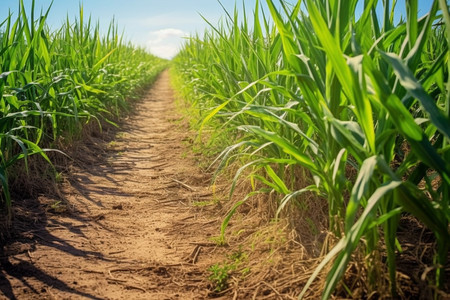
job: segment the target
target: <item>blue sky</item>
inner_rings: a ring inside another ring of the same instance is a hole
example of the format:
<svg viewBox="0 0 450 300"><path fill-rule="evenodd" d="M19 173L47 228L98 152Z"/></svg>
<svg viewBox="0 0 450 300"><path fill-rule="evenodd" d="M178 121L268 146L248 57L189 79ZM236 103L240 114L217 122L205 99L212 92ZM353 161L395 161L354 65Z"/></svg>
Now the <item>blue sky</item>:
<svg viewBox="0 0 450 300"><path fill-rule="evenodd" d="M53 28L59 28L67 15L73 20L78 13L80 3L83 3L85 16L91 15L94 21L99 20L101 27L106 29L113 17L118 21L119 27L124 29L126 39L137 45L144 47L153 53L161 57L170 58L175 55L184 37L197 32L201 33L208 26L199 14L201 14L215 25L224 14L218 2L214 0L106 0L55 0L49 15L48 24ZM0 0L1 5L0 14L0 22L6 18L9 10L13 13L17 12L20 0ZM420 0L419 14L423 16L429 9L431 0ZM52 0L36 0L36 12L48 8ZM236 0L221 0L228 10L233 11ZM244 0L247 11L251 12L257 0ZM25 6L31 7L31 0L24 0ZM404 7L404 0L399 0L398 7ZM242 0L237 0L238 8L242 7ZM288 2L297 2L293 0Z"/></svg>

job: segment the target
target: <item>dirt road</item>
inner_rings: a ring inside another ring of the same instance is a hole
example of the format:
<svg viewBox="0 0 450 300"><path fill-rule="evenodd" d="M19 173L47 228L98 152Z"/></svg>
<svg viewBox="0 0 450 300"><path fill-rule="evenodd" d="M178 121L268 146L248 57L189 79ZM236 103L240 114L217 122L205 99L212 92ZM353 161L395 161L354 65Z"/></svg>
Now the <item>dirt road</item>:
<svg viewBox="0 0 450 300"><path fill-rule="evenodd" d="M184 141L188 137L186 128L175 114L173 95L170 88L168 72L164 71L137 107L136 112L129 117L110 141L106 142L102 136L91 137L89 142L77 147L80 158L63 185L62 194L66 200L62 202L42 196L35 208L40 211L35 218L35 226L20 233L15 242L6 246L1 260L2 270L0 277L0 296L11 299L202 299L208 296L207 269L220 250L208 238L217 233L220 220L201 208L194 206L193 202L211 200L212 194L209 184L209 177L201 172L190 157L189 147Z"/></svg>

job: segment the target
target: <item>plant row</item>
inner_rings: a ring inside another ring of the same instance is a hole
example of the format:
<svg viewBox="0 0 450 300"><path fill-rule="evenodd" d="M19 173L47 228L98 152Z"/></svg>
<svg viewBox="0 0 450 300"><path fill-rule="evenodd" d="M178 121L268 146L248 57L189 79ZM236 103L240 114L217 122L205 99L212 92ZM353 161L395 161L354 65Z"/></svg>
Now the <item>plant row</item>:
<svg viewBox="0 0 450 300"><path fill-rule="evenodd" d="M315 0L299 1L295 5L267 0L268 11L262 10L258 2L251 16L244 12L241 20L236 10L217 26L212 26L204 34L191 37L175 60L177 71L185 82L184 91L202 115L201 131L213 119L221 123L221 128L235 136L235 142L221 152L217 160L220 170L238 159L242 164L236 175L231 194L240 175L245 174L253 181L258 179L264 186L263 191L278 193L278 213L292 203L304 209L303 196L312 193L328 202L328 228L337 238L337 242L330 248L304 289L302 296L321 271L330 265L322 298L329 298L342 278L355 252L359 251L365 259L368 294L378 289L384 278L389 278L389 293L394 297L398 296L396 259L402 248L396 233L402 216L413 216L433 232L436 240L433 271L428 274L429 285L443 288L450 241L449 225L450 169L450 104L449 61L450 25L449 8L445 0L435 0L424 17L418 19L418 0L407 1L406 15L399 20L394 14L397 1L335 1ZM222 238L231 215L256 191L237 201L222 224Z"/></svg>
<svg viewBox="0 0 450 300"><path fill-rule="evenodd" d="M123 41L116 22L111 22L106 34L102 34L98 23L93 23L90 17L85 21L82 6L77 20L71 22L68 17L59 29L52 31L46 23L50 8L35 18L35 4L33 0L30 15L26 13L27 9L21 0L18 13L14 19L12 14L5 20L0 22L0 176L3 207L9 216L11 204L8 175L19 160L24 160L27 167L27 157L36 154L41 156L51 164L44 147L52 146L61 137L69 139L76 137L83 125L91 121L105 121L110 122L119 115L122 109L127 107L127 99L136 96L137 89L149 84L167 64L164 60L154 57L143 50Z"/></svg>

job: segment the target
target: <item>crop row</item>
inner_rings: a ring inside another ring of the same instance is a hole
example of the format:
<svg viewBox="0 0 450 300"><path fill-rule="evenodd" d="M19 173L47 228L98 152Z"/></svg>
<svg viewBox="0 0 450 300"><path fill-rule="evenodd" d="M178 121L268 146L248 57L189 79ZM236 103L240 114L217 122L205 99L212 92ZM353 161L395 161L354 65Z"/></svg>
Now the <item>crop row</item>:
<svg viewBox="0 0 450 300"><path fill-rule="evenodd" d="M450 24L449 9L445 0L433 1L429 13L418 19L418 0L407 1L406 16L398 21L393 5L401 5L396 1L339 1L309 0L290 5L283 1L277 5L271 0L266 0L270 11L262 12L258 2L252 16L245 13L241 20L237 12L229 15L219 26L213 26L202 35L192 36L175 60L177 71L186 83L184 91L202 114L201 130L213 119L221 123L221 127L237 139L223 151L217 160L221 169L237 159L242 163L231 189L232 194L237 178L245 173L252 181L259 180L265 187L261 190L278 194L278 213L292 203L304 210L303 197L312 193L328 202L328 228L337 238L337 242L330 248L304 289L303 294L319 273L331 264L322 298L329 299L342 277L356 250L365 258L368 293L377 290L385 278L389 278L390 294L395 298L398 294L396 272L397 253L403 250L396 234L400 218L407 215L415 217L433 232L436 239L435 261L432 284L442 289L450 242L449 224L450 170L450 107L449 58ZM228 221L238 206L246 202L247 198L237 200L221 227L223 240ZM382 5L381 15L376 5Z"/></svg>
<svg viewBox="0 0 450 300"><path fill-rule="evenodd" d="M0 24L0 176L3 206L8 216L11 205L8 176L12 167L20 160L24 160L27 166L27 158L31 155L40 155L51 164L44 147L51 147L62 136L68 140L72 137L76 137L83 125L91 121L105 121L110 122L119 115L122 109L127 107L127 99L136 95L137 89L149 84L168 63L164 60L154 57L143 50L123 41L116 23L112 22L105 34L101 34L99 24L92 22L91 18L85 20L82 6L77 20L72 22L68 18L57 31L51 30L46 22L50 8L35 19L35 3L32 1L31 16L26 14L27 9L20 0L20 8L15 19L11 15Z"/></svg>

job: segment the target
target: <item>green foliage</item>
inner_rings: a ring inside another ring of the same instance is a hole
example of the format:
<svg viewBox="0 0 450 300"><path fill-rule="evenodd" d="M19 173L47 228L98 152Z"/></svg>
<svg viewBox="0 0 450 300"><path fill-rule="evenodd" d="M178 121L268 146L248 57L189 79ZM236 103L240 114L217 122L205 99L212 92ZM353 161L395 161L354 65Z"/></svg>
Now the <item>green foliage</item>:
<svg viewBox="0 0 450 300"><path fill-rule="evenodd" d="M226 289L227 289L228 285L229 273L231 267L226 264L221 266L218 262L217 264L213 265L207 270L211 272L211 276L210 274L209 279L213 283L215 288L213 289L217 292L220 292Z"/></svg>
<svg viewBox="0 0 450 300"><path fill-rule="evenodd" d="M227 261L221 264L217 263L209 267L208 271L211 272L209 279L213 284L215 288L213 289L217 292L220 292L228 288L228 283L229 277L231 272L237 270L240 265L248 258L248 254L242 250L242 247L239 247L239 249L230 254ZM250 270L249 268L243 268L240 272L243 277L249 274Z"/></svg>
<svg viewBox="0 0 450 300"><path fill-rule="evenodd" d="M15 20L10 16L0 24L0 176L4 205L9 211L11 203L8 182L8 169L22 158L27 165L27 157L36 154L41 156L50 163L43 145L49 145L62 136L69 140L78 134L83 124L93 120L102 120L112 123L113 117L120 115L120 110L127 107L127 100L136 94L136 89L144 87L167 65L166 61L157 58L136 47L123 42L116 23L112 22L105 36L101 36L99 24L94 24L90 18L86 21L81 6L78 20L72 22L67 19L57 31L50 31L46 23L50 8L35 19L34 4L32 1L31 17L26 14L26 8L21 0L19 13Z"/></svg>
<svg viewBox="0 0 450 300"><path fill-rule="evenodd" d="M238 138L234 144L225 148L218 158L219 170L238 158L245 162L237 172L230 194L231 199L238 179L245 172L268 188L253 192L243 199L238 199L222 223L220 240L225 241L225 232L229 221L237 209L255 192L275 192L280 196L279 211L291 201L300 201L304 192L313 193L328 200L329 229L341 240L329 252L308 283L307 288L328 263L333 263L322 298L328 299L341 279L354 251L366 251L363 256L370 257L375 253L385 253L392 297L396 297L396 249L400 246L396 234L400 214L412 214L434 232L437 243L435 259L437 271L430 284L442 288L444 281L444 270L450 245L449 221L450 169L450 102L449 63L450 20L446 1L433 1L430 11L421 20L417 16L417 1L408 1L406 20L395 23L393 5L401 5L395 1L383 1L382 16L378 15L377 1L364 1L362 15L355 14L359 0L342 1L308 0L289 7L283 0L278 6L271 0L267 1L272 22L256 3L252 27L247 17L241 23L236 11L217 26L188 40L175 60L178 72L186 82L185 88L194 100L193 105L203 113L202 130L212 120L222 122L227 131L235 131ZM375 289L385 275L373 271L382 261L367 259L368 289ZM307 175L301 181L296 176L297 172Z"/></svg>

